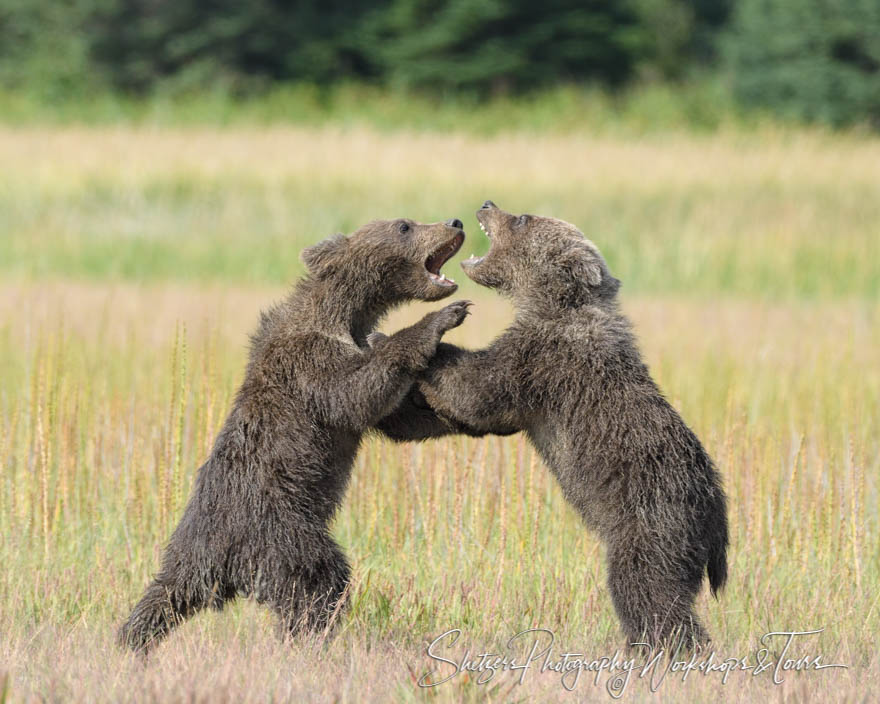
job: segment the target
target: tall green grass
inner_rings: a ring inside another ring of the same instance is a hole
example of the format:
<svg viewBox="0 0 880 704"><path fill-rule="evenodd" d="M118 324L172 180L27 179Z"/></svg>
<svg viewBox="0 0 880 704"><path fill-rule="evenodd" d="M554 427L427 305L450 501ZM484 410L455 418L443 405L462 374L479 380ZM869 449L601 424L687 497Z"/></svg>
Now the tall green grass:
<svg viewBox="0 0 880 704"><path fill-rule="evenodd" d="M703 78L681 85L648 83L612 93L597 86L562 86L527 95L499 95L485 102L461 93L421 93L353 83L324 87L298 83L244 95L222 88L192 92L160 90L146 97L127 96L103 90L60 95L29 91L0 91L0 122L10 125L66 125L70 124L180 126L256 126L296 124L310 126L368 126L382 130L406 129L489 135L514 129L538 132L572 133L591 132L635 134L676 129L711 131L730 125L746 129L773 121L766 115L738 107L724 78Z"/></svg>

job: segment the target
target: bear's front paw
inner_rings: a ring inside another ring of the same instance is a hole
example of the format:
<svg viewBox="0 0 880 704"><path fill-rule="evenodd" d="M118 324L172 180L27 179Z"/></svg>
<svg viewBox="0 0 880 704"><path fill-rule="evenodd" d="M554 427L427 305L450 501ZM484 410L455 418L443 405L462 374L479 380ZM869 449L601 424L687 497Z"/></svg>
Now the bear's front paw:
<svg viewBox="0 0 880 704"><path fill-rule="evenodd" d="M462 300L448 305L444 308L436 313L434 321L435 328L441 335L449 330L459 326L469 314L469 308L472 304L472 301Z"/></svg>

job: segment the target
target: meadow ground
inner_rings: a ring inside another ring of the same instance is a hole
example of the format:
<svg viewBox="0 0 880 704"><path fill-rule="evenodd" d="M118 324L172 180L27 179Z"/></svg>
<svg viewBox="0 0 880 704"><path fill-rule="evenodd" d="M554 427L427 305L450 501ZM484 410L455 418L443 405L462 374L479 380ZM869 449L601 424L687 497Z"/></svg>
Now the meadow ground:
<svg viewBox="0 0 880 704"><path fill-rule="evenodd" d="M610 657L622 642L604 582L601 547L563 500L550 475L521 438L457 439L401 447L372 437L363 447L334 530L355 565L349 608L334 638L278 643L270 615L247 602L194 618L145 664L115 649L113 634L146 583L241 377L248 335L259 313L298 273L300 248L336 230L350 230L370 217L405 215L428 220L462 217L470 236L462 255L486 248L471 212L487 197L512 210L550 213L578 223L609 257L654 376L717 460L730 498L731 580L718 603L704 593L698 603L720 656L754 659L765 632L826 629L795 640L785 657L817 656L849 667L780 674L743 672L679 675L632 676L622 696L633 701L868 701L880 669L875 640L880 622L880 486L880 140L802 132L616 137L378 133L362 128L158 129L0 128L0 647L0 700L341 701L608 700L608 674L583 673L577 683L552 671L499 672L485 685L466 673L428 690L416 681L432 668L435 680L450 674L450 665L426 657L426 644L452 627L462 629L461 639L441 652L451 660L488 651L525 657L531 642L506 643L518 631L538 626L555 632L555 661L564 651ZM464 282L461 295L476 300L473 315L448 339L475 347L485 343L511 319L508 304ZM390 331L435 306L417 304L398 311L382 326ZM778 637L770 643L772 663L784 644ZM464 280L454 260L445 273Z"/></svg>

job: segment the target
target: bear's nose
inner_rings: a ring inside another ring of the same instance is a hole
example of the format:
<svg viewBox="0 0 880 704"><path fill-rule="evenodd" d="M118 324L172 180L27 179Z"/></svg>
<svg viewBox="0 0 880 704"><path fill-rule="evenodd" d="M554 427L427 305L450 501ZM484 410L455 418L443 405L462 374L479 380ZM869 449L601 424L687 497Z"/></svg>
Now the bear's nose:
<svg viewBox="0 0 880 704"><path fill-rule="evenodd" d="M459 229L463 229L463 225L462 221L456 218L448 220L445 224L451 227Z"/></svg>
<svg viewBox="0 0 880 704"><path fill-rule="evenodd" d="M489 200L485 201L481 208L482 209L486 209L497 208L497 207L492 200Z"/></svg>

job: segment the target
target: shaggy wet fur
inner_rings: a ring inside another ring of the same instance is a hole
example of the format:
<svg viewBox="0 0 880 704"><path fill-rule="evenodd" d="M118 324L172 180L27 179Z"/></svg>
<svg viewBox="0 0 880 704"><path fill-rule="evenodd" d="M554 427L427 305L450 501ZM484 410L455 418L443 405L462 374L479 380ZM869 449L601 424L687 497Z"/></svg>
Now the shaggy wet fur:
<svg viewBox="0 0 880 704"><path fill-rule="evenodd" d="M371 222L348 238L339 235L303 251L309 273L283 302L263 314L253 341L245 378L209 458L199 470L192 495L164 553L160 570L120 631L120 642L143 653L183 620L206 607L218 608L237 595L250 596L277 612L284 632L324 628L340 601L351 574L345 556L328 532L328 523L341 502L362 434L401 404L419 372L425 368L444 332L462 323L469 304L457 301L370 347L365 340L384 312L407 300L439 300L456 290L455 285L428 274L426 261L439 250L448 259L464 238L460 221L427 225L400 220ZM417 439L450 433L457 428L423 407L410 417L404 407L388 426L395 439Z"/></svg>
<svg viewBox="0 0 880 704"><path fill-rule="evenodd" d="M505 213L488 201L476 214L492 243L485 258L465 260L461 267L475 281L512 297L517 312L513 324L485 350L467 351L442 343L418 386L430 405L440 413L480 432L524 431L559 482L566 497L607 546L608 587L628 641L657 644L680 638L689 644L706 642L709 637L693 612L693 604L705 573L714 594L725 583L728 536L725 499L718 472L696 436L662 395L642 361L628 320L619 311L615 296L620 284L610 273L598 250L573 226L557 219Z"/></svg>

